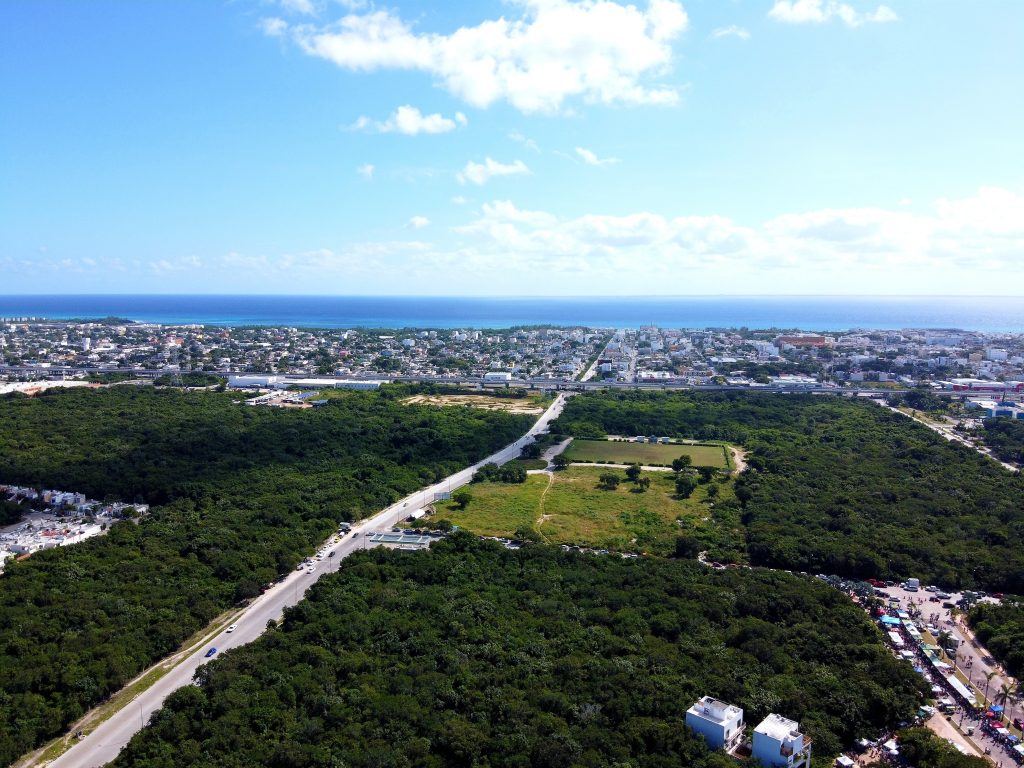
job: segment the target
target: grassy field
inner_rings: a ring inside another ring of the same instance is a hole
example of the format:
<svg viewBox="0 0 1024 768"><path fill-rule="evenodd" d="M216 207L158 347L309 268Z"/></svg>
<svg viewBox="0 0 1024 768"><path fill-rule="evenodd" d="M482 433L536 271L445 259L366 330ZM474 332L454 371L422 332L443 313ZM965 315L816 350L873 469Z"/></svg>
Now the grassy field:
<svg viewBox="0 0 1024 768"><path fill-rule="evenodd" d="M694 532L712 524L712 508L707 502L707 486L699 486L687 500L675 497L674 476L666 472L652 472L642 475L651 479L651 487L645 493L635 493L633 484L624 480L615 491L598 490L598 478L607 468L574 466L551 475L531 475L524 484L479 483L468 487L473 497L466 510L458 511L451 502L439 505L436 519L444 519L480 535L512 536L521 528L533 529L547 542L575 544L626 551L643 551L666 555L673 551L676 537L683 531ZM718 503L734 497L730 481L720 485Z"/></svg>
<svg viewBox="0 0 1024 768"><path fill-rule="evenodd" d="M689 455L694 466L706 466L721 469L728 468L725 448L720 445L699 444L695 445L679 444L658 444L603 440L590 440L574 439L564 454L571 461L582 461L629 464L634 463L655 466L670 466L673 460L683 455Z"/></svg>

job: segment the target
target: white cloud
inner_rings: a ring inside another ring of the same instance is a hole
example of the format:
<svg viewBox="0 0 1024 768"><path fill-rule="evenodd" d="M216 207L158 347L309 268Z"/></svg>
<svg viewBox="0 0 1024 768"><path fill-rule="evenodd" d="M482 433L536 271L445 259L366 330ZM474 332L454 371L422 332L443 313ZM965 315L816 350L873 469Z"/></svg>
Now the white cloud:
<svg viewBox="0 0 1024 768"><path fill-rule="evenodd" d="M621 161L617 158L612 157L606 158L599 158L595 153L588 149L581 147L576 147L575 152L586 164L594 166L603 166L615 164Z"/></svg>
<svg viewBox="0 0 1024 768"><path fill-rule="evenodd" d="M430 134L438 134L453 131L458 126L465 126L469 122L462 112L457 112L452 120L437 113L426 115L422 114L419 109L410 105L402 105L384 121L375 121L363 115L349 128L353 130L366 130L381 133L397 133L410 136L414 136L421 133Z"/></svg>
<svg viewBox="0 0 1024 768"><path fill-rule="evenodd" d="M872 11L859 11L850 5L836 0L778 0L769 12L769 17L781 22L797 24L813 23L821 24L837 18L850 27L858 27L868 23L884 23L897 21L898 17L892 9L885 5L879 5Z"/></svg>
<svg viewBox="0 0 1024 768"><path fill-rule="evenodd" d="M430 219L424 216L418 215L411 217L408 223L408 227L415 229L421 229L430 225L431 223Z"/></svg>
<svg viewBox="0 0 1024 768"><path fill-rule="evenodd" d="M482 164L469 161L463 169L457 176L458 182L464 184L468 182L478 185L482 185L488 182L493 177L520 175L526 175L530 173L529 168L520 160L516 160L511 163L504 164L487 157Z"/></svg>
<svg viewBox="0 0 1024 768"><path fill-rule="evenodd" d="M375 170L375 165L368 163L362 165L357 168L357 173L361 175L368 180L373 178Z"/></svg>
<svg viewBox="0 0 1024 768"><path fill-rule="evenodd" d="M261 19L260 24L262 30L265 35L273 37L282 37L289 27L288 23L280 18L273 17L271 18L265 18Z"/></svg>
<svg viewBox="0 0 1024 768"><path fill-rule="evenodd" d="M505 200L483 205L478 218L454 231L470 239L463 247L471 250L479 269L543 269L555 272L584 270L607 278L606 286L615 287L615 271L621 268L647 276L648 285L672 285L651 280L679 280L686 270L720 269L722 274L763 274L789 269L816 276L818 291L825 290L840 274L890 287L889 272L934 277L980 267L1024 275L1024 196L1002 189L982 187L974 197L957 200L939 199L926 214L876 208L825 209L777 216L758 226L743 225L725 216L671 216L645 211L623 215L591 214L565 219L548 212L524 210ZM952 282L945 289L957 293L962 287ZM831 292L844 293L846 283Z"/></svg>
<svg viewBox="0 0 1024 768"><path fill-rule="evenodd" d="M688 16L678 0L649 0L645 10L609 0L521 0L522 17L510 20L504 17L457 29L449 34L421 33L390 9L348 15L326 26L305 25L293 28L293 39L307 54L329 60L344 69L365 72L390 69L416 70L432 75L440 86L467 103L483 108L504 100L523 112L556 112L568 98L578 97L589 103L670 105L678 102L678 91L668 84L647 82L668 73L672 62L672 44L688 28Z"/></svg>
<svg viewBox="0 0 1024 768"><path fill-rule="evenodd" d="M465 205L468 201L468 199L461 195L456 195L451 198L451 202L456 205Z"/></svg>
<svg viewBox="0 0 1024 768"><path fill-rule="evenodd" d="M180 272L198 269L203 266L199 258L195 256L187 256L174 259L160 259L149 263L152 271L158 274L164 274L174 272Z"/></svg>
<svg viewBox="0 0 1024 768"><path fill-rule="evenodd" d="M712 39L719 39L729 37L735 37L745 41L750 39L751 35L747 29L736 25L729 25L731 26L716 28L711 34Z"/></svg>
<svg viewBox="0 0 1024 768"><path fill-rule="evenodd" d="M316 8L311 0L279 0L281 8L287 12L305 15L316 15Z"/></svg>
<svg viewBox="0 0 1024 768"><path fill-rule="evenodd" d="M533 139L529 138L518 131L513 131L508 134L509 139L517 143L534 152L540 153L540 147Z"/></svg>

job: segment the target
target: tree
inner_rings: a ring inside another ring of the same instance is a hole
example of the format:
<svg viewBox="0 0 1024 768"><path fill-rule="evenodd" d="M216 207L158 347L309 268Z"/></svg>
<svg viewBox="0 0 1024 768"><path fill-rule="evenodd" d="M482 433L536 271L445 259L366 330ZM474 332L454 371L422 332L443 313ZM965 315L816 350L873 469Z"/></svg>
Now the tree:
<svg viewBox="0 0 1024 768"><path fill-rule="evenodd" d="M541 447L535 443L529 443L522 448L520 457L524 459L536 459L541 457Z"/></svg>
<svg viewBox="0 0 1024 768"><path fill-rule="evenodd" d="M983 673L986 679L985 698L987 699L989 687L992 679L999 673L995 670L991 670L991 671Z"/></svg>
<svg viewBox="0 0 1024 768"><path fill-rule="evenodd" d="M544 539L539 532L530 526L522 525L517 528L514 534L516 539L534 542L540 542Z"/></svg>
<svg viewBox="0 0 1024 768"><path fill-rule="evenodd" d="M464 510L467 508L473 497L469 490L461 489L452 494L452 499L459 510Z"/></svg>
<svg viewBox="0 0 1024 768"><path fill-rule="evenodd" d="M672 461L672 469L676 472L680 472L692 465L692 459L689 455L685 454L680 456Z"/></svg>
<svg viewBox="0 0 1024 768"><path fill-rule="evenodd" d="M676 480L675 484L676 494L681 498L689 498L696 487L696 483L692 477L684 474L679 476Z"/></svg>
<svg viewBox="0 0 1024 768"><path fill-rule="evenodd" d="M559 470L563 469L569 465L569 460L561 453L554 456L551 462L555 469Z"/></svg>
<svg viewBox="0 0 1024 768"><path fill-rule="evenodd" d="M598 487L604 490L615 490L621 482L621 478L617 474L609 472L607 473L602 473L599 477L599 485Z"/></svg>
<svg viewBox="0 0 1024 768"><path fill-rule="evenodd" d="M712 467L708 467L699 467L698 471L701 483L709 483L718 472Z"/></svg>
<svg viewBox="0 0 1024 768"><path fill-rule="evenodd" d="M644 492L650 487L651 481L649 477L641 477L636 481L637 491Z"/></svg>
<svg viewBox="0 0 1024 768"><path fill-rule="evenodd" d="M998 692L993 695L993 704L1001 705L1004 709L1003 715L1006 716L1006 707L1014 692L1016 685L1012 684L1002 683Z"/></svg>
<svg viewBox="0 0 1024 768"><path fill-rule="evenodd" d="M720 491L720 487L716 484L712 484L708 486L707 493L707 499L714 499L718 496Z"/></svg>
<svg viewBox="0 0 1024 768"><path fill-rule="evenodd" d="M638 463L633 463L626 468L625 472L627 479L634 483L638 481L642 472L641 467Z"/></svg>
<svg viewBox="0 0 1024 768"><path fill-rule="evenodd" d="M937 637L937 643L942 650L942 654L946 656L949 643L953 638L952 634L947 630L942 630Z"/></svg>

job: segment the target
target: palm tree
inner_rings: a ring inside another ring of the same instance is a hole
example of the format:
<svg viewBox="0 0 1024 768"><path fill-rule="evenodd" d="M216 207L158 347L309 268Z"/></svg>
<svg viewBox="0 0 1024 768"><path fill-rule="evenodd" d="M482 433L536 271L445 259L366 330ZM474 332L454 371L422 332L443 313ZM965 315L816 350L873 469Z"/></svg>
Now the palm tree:
<svg viewBox="0 0 1024 768"><path fill-rule="evenodd" d="M1003 707L1003 716L1006 716L1006 706L1013 693L1016 686L1005 683L1003 683L998 692L994 694L993 703Z"/></svg>
<svg viewBox="0 0 1024 768"><path fill-rule="evenodd" d="M991 681L997 674L996 670L991 670L991 671L983 673L986 679L985 695L986 701L987 698L989 687Z"/></svg>
<svg viewBox="0 0 1024 768"><path fill-rule="evenodd" d="M941 630L936 639L941 651L943 657L947 657L946 649L949 642L953 636L948 630Z"/></svg>

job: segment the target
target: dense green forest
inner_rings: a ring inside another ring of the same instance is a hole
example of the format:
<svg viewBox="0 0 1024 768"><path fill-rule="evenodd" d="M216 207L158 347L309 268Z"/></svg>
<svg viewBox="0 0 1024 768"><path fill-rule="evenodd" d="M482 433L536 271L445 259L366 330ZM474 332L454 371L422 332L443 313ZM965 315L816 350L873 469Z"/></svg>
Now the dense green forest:
<svg viewBox="0 0 1024 768"><path fill-rule="evenodd" d="M770 571L711 571L691 561L576 555L538 544L515 552L460 532L420 553L367 550L344 560L339 571L320 580L305 601L288 611L281 627L203 667L198 674L199 686L177 690L114 764L151 768L198 766L494 766L545 768L604 766L726 768L735 764L723 754L712 754L682 725L687 707L706 693L743 706L750 725L772 710L799 720L822 757L913 713L924 692L921 678L884 648L878 631L845 595L813 580Z"/></svg>
<svg viewBox="0 0 1024 768"><path fill-rule="evenodd" d="M1024 464L1024 421L1013 420L1008 418L993 418L984 420L984 428L983 435L985 444L991 448L993 452L999 459L1015 464Z"/></svg>
<svg viewBox="0 0 1024 768"><path fill-rule="evenodd" d="M758 393L621 393L582 395L571 399L554 428L569 434L654 434L727 441L747 447L749 469L736 480L736 495L742 506L749 560L757 565L861 577L897 578L912 576L948 587L979 586L993 591L1024 592L1024 511L1020 503L1024 482L976 452L945 440L927 428L871 403L846 398Z"/></svg>
<svg viewBox="0 0 1024 768"><path fill-rule="evenodd" d="M968 620L982 644L1000 661L1014 678L1021 680L1024 676L1024 598L1008 598L999 605L988 603L979 603L972 608L968 615Z"/></svg>
<svg viewBox="0 0 1024 768"><path fill-rule="evenodd" d="M0 585L0 766L54 735L236 601L258 594L262 584L291 569L300 557L338 525L381 508L408 492L473 462L522 435L531 418L475 409L445 409L402 405L387 393L349 393L318 409L289 410L243 406L230 394L119 387L104 390L52 389L32 398L16 395L0 398L0 481L84 492L93 497L144 501L156 506L143 522L116 524L109 534L69 548L40 552L23 562L9 564Z"/></svg>

